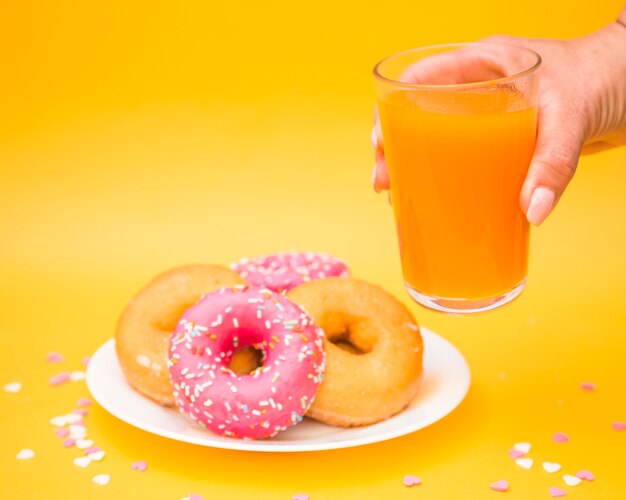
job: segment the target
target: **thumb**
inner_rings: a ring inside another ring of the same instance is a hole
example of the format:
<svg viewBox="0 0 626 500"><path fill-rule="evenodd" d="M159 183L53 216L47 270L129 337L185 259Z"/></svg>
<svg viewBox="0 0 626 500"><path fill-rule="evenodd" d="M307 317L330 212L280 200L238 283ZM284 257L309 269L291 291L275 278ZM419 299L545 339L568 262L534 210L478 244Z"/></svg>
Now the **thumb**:
<svg viewBox="0 0 626 500"><path fill-rule="evenodd" d="M529 222L535 225L540 225L553 210L575 172L584 140L582 131L577 129L572 125L578 122L573 116L564 116L556 110L544 108L540 110L536 147L530 166L520 194L520 204Z"/></svg>

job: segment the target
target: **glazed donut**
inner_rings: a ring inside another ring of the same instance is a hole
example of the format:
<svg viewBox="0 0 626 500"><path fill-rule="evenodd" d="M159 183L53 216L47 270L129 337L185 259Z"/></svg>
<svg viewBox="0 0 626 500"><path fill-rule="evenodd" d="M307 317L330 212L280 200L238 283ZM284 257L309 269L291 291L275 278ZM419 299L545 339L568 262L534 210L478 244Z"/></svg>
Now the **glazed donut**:
<svg viewBox="0 0 626 500"><path fill-rule="evenodd" d="M349 273L346 263L335 257L324 253L291 251L253 258L243 258L230 265L231 269L237 272L251 285L265 287L278 293L289 290L302 283L317 279L334 276L348 277Z"/></svg>
<svg viewBox="0 0 626 500"><path fill-rule="evenodd" d="M313 401L323 377L325 362L322 332L300 306L265 288L237 286L220 290L206 295L196 304L184 312L171 338L168 362L169 373L173 384L176 403L180 410L202 426L218 434L230 437L257 439L270 437L301 421ZM239 375L228 368L234 353L244 346L253 346L263 352L263 365L249 374Z"/></svg>
<svg viewBox="0 0 626 500"><path fill-rule="evenodd" d="M385 419L401 411L413 400L418 390L422 369L423 342L417 324L406 307L381 288L363 281L346 278L328 278L303 284L290 291L287 297L308 311L316 323L326 334L325 346L327 357L327 367L324 381L310 410L308 416L328 424L342 426L357 426L371 424Z"/></svg>
<svg viewBox="0 0 626 500"><path fill-rule="evenodd" d="M204 294L222 287L245 283L238 274L224 267L208 265L191 265L173 269L158 276L145 286L127 305L118 322L115 336L117 356L123 371L130 385L144 395L162 405L169 406L174 404L173 388L168 375L167 364L169 338L183 312ZM254 365L250 359L246 365Z"/></svg>

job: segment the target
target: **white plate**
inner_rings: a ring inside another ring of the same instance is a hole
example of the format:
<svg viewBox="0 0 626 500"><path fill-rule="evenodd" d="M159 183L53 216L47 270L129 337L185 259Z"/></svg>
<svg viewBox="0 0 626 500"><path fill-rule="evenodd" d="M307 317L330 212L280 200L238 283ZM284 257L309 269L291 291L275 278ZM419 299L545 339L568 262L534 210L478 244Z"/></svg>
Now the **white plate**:
<svg viewBox="0 0 626 500"><path fill-rule="evenodd" d="M141 395L128 385L118 362L113 338L101 346L91 359L87 371L87 381L88 387L95 400L114 416L140 429L175 440L206 446L239 450L271 452L297 452L335 449L369 444L395 438L421 429L443 418L459 405L467 393L470 383L470 373L468 365L462 355L452 344L425 328L421 328L425 346L424 371L421 389L414 402L406 409L397 415L383 422L363 427L343 428L326 425L307 418L297 425L268 440L249 441L218 436L201 428L175 409L164 408Z"/></svg>

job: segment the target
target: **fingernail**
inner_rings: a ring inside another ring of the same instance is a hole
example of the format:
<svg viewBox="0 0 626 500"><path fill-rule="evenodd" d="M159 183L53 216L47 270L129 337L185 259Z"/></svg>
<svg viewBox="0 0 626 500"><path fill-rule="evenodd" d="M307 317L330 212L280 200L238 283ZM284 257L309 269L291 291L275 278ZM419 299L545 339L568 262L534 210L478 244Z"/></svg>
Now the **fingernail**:
<svg viewBox="0 0 626 500"><path fill-rule="evenodd" d="M544 221L553 209L555 200L555 193L550 189L543 187L536 187L533 192L526 215L528 221L534 225L538 226Z"/></svg>
<svg viewBox="0 0 626 500"><path fill-rule="evenodd" d="M372 184L374 189L376 193L380 193L380 189L377 183L377 166L375 163L373 168L372 175Z"/></svg>
<svg viewBox="0 0 626 500"><path fill-rule="evenodd" d="M375 127L372 129L371 136L371 141L372 145L376 150L378 146L378 140Z"/></svg>

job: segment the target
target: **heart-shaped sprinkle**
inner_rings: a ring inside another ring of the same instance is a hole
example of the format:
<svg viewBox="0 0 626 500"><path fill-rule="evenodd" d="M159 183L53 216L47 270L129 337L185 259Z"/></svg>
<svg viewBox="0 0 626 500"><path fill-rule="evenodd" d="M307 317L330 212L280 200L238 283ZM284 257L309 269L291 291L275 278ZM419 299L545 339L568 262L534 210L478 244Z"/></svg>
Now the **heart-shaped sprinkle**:
<svg viewBox="0 0 626 500"><path fill-rule="evenodd" d="M93 445L93 440L79 439L76 442L77 449L78 448L83 450Z"/></svg>
<svg viewBox="0 0 626 500"><path fill-rule="evenodd" d="M46 355L46 360L51 363L59 363L64 361L64 357L62 354L55 352L51 352Z"/></svg>
<svg viewBox="0 0 626 500"><path fill-rule="evenodd" d="M137 461L132 464L131 465L131 469L141 472L143 472L148 469L147 468L147 462L142 460L138 461Z"/></svg>
<svg viewBox="0 0 626 500"><path fill-rule="evenodd" d="M67 417L65 416L55 416L57 417L53 417L50 421L51 424L57 427L63 427L67 425L68 424Z"/></svg>
<svg viewBox="0 0 626 500"><path fill-rule="evenodd" d="M95 453L101 451L101 448L100 448L96 446L90 446L84 450L87 455L91 453Z"/></svg>
<svg viewBox="0 0 626 500"><path fill-rule="evenodd" d="M106 453L102 450L101 450L87 454L88 457L92 459L92 461L100 461L104 458L105 454Z"/></svg>
<svg viewBox="0 0 626 500"><path fill-rule="evenodd" d="M590 382L582 382L580 385L580 387L583 391L592 392L596 390L596 386L594 383Z"/></svg>
<svg viewBox="0 0 626 500"><path fill-rule="evenodd" d="M72 413L77 414L83 416L85 416L89 414L88 410L84 409L76 409L72 411Z"/></svg>
<svg viewBox="0 0 626 500"><path fill-rule="evenodd" d="M7 384L3 387L6 392L15 394L20 392L22 388L22 384L19 382L12 382Z"/></svg>
<svg viewBox="0 0 626 500"><path fill-rule="evenodd" d="M203 496L191 493L188 496L188 500L204 500L204 498Z"/></svg>
<svg viewBox="0 0 626 500"><path fill-rule="evenodd" d="M568 435L564 433L558 432L553 435L553 439L555 443L564 443L569 441L570 439Z"/></svg>
<svg viewBox="0 0 626 500"><path fill-rule="evenodd" d="M513 449L514 449L524 454L526 454L530 452L531 448L531 444L527 442L520 442L514 444Z"/></svg>
<svg viewBox="0 0 626 500"><path fill-rule="evenodd" d="M564 481L567 485L572 487L581 484L582 480L581 478L571 475L565 474L567 475L563 475L563 479Z"/></svg>
<svg viewBox="0 0 626 500"><path fill-rule="evenodd" d="M65 428L59 428L55 429L55 434L59 437L66 437L69 433L69 429Z"/></svg>
<svg viewBox="0 0 626 500"><path fill-rule="evenodd" d="M557 472L561 469L561 465L557 463L547 462L547 461L542 463L543 468L549 473L553 473Z"/></svg>
<svg viewBox="0 0 626 500"><path fill-rule="evenodd" d="M576 476L582 480L591 481L595 480L595 476L594 475L591 471L587 470L580 470L580 471L576 473Z"/></svg>
<svg viewBox="0 0 626 500"><path fill-rule="evenodd" d="M82 456L84 457L78 457L73 460L73 463L77 466L82 468L86 468L91 462L92 460L91 458L87 456Z"/></svg>
<svg viewBox="0 0 626 500"><path fill-rule="evenodd" d="M73 371L70 375L70 380L73 381L77 381L84 380L86 377L86 375L84 371Z"/></svg>
<svg viewBox="0 0 626 500"><path fill-rule="evenodd" d="M297 494L292 496L292 500L309 500L309 498L310 498L308 494Z"/></svg>
<svg viewBox="0 0 626 500"><path fill-rule="evenodd" d="M69 438L75 440L81 439L85 439L87 436L86 430L85 430L81 432L75 431L70 431Z"/></svg>
<svg viewBox="0 0 626 500"><path fill-rule="evenodd" d="M21 450L20 450L16 456L17 459L21 460L25 460L33 458L35 456L35 452L31 449L26 448Z"/></svg>
<svg viewBox="0 0 626 500"><path fill-rule="evenodd" d="M64 416L66 422L70 424L74 424L78 422L82 421L82 416L78 414L72 413L71 413Z"/></svg>
<svg viewBox="0 0 626 500"><path fill-rule="evenodd" d="M621 431L626 430L626 422L617 421L613 421L612 424L612 428L616 431Z"/></svg>
<svg viewBox="0 0 626 500"><path fill-rule="evenodd" d="M499 480L490 484L491 489L495 490L496 491L503 492L508 491L509 485L507 481L505 480Z"/></svg>
<svg viewBox="0 0 626 500"><path fill-rule="evenodd" d="M92 405L92 401L90 399L86 398L81 398L77 401L77 405L83 407L90 406Z"/></svg>
<svg viewBox="0 0 626 500"><path fill-rule="evenodd" d="M551 487L549 490L550 495L553 497L563 497L567 495L566 491L560 488L555 487Z"/></svg>
<svg viewBox="0 0 626 500"><path fill-rule="evenodd" d="M65 448L69 448L75 445L77 440L69 438L63 441L63 443L62 443Z"/></svg>
<svg viewBox="0 0 626 500"><path fill-rule="evenodd" d="M49 385L52 386L57 386L67 382L70 380L70 373L66 372L61 373L54 376L49 379Z"/></svg>
<svg viewBox="0 0 626 500"><path fill-rule="evenodd" d="M421 484L422 480L418 477L413 475L405 475L403 482L405 486L410 487Z"/></svg>
<svg viewBox="0 0 626 500"><path fill-rule="evenodd" d="M521 467L528 470L529 469L533 466L533 462L534 463L532 458L525 457L523 458L519 458L515 460L515 463Z"/></svg>
<svg viewBox="0 0 626 500"><path fill-rule="evenodd" d="M526 454L518 450L512 449L508 451L509 456L514 459L520 458L524 456Z"/></svg>
<svg viewBox="0 0 626 500"><path fill-rule="evenodd" d="M104 486L105 485L107 485L110 481L110 475L106 474L100 474L93 477L92 480L93 483Z"/></svg>

